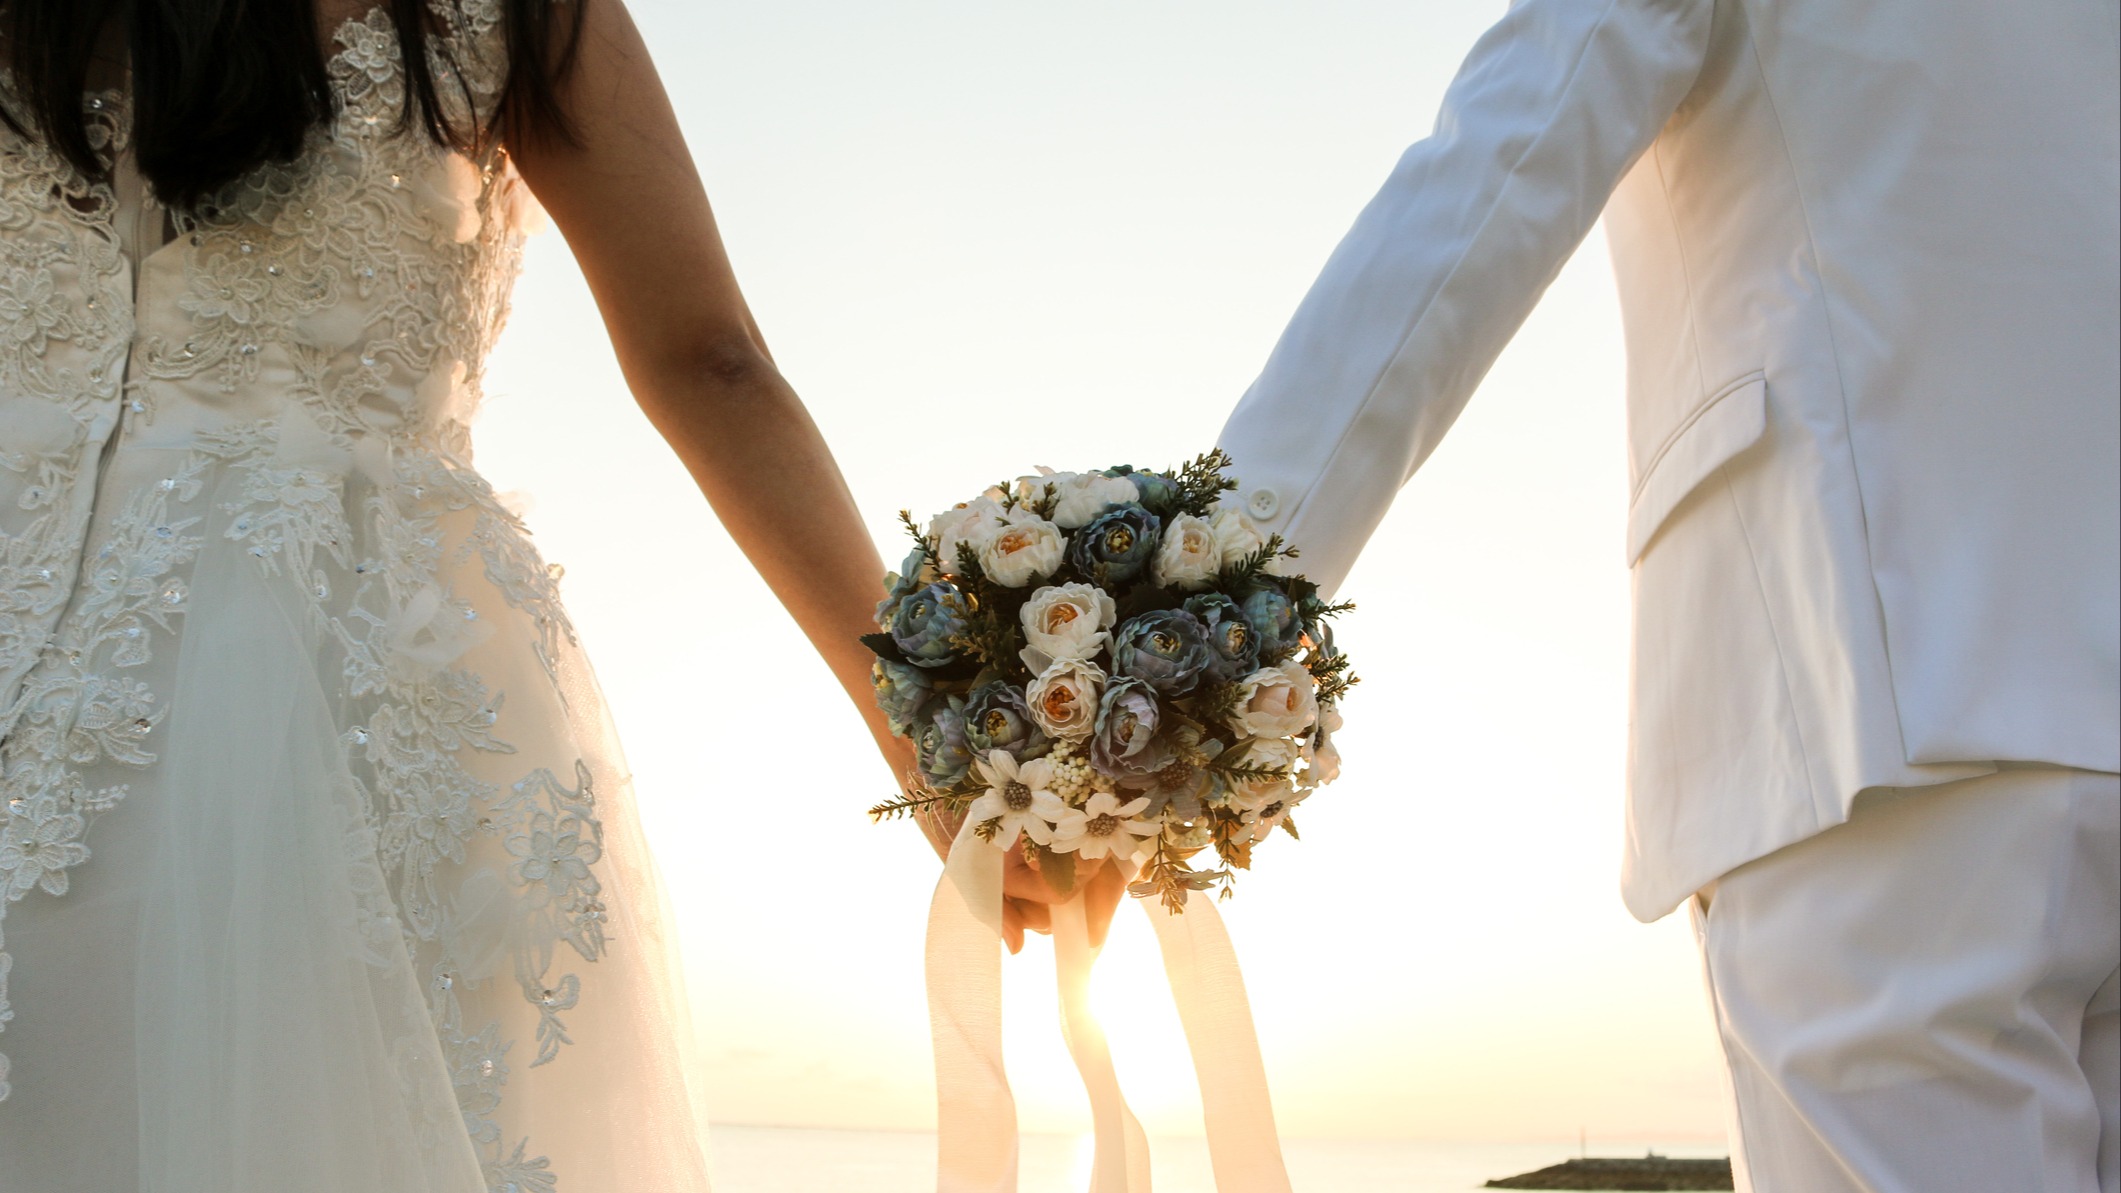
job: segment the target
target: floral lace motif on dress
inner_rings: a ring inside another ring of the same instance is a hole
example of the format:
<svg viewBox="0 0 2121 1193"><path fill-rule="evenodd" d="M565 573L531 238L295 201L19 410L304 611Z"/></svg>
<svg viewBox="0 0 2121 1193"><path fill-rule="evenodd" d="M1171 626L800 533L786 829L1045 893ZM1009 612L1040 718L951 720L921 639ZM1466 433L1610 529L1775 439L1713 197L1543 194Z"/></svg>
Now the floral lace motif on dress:
<svg viewBox="0 0 2121 1193"><path fill-rule="evenodd" d="M89 513L90 487L82 485L115 420L123 363L132 333L127 267L111 223L117 200L109 183L85 180L49 148L9 136L0 139L0 416L9 433L0 445L0 701L14 701L13 691L39 657L72 590ZM91 146L113 156L124 150L127 127L117 95L104 93L86 100ZM13 106L13 78L0 71L0 94ZM0 711L0 736L12 724Z"/></svg>
<svg viewBox="0 0 2121 1193"><path fill-rule="evenodd" d="M112 565L117 546L105 546L78 631L46 672L24 683L45 652L79 577L92 488L75 483L92 469L114 422L124 354L131 336L126 264L109 223L117 201L110 185L82 179L64 160L44 146L8 136L0 146L0 417L9 432L0 449L0 734L8 745L0 786L6 819L0 827L0 913L33 890L64 894L71 870L89 857L84 841L90 822L124 797L123 787L89 791L71 765L77 759L105 756L150 760L141 743L155 722L151 695L139 684L83 668L84 653L106 648L111 668L144 660L146 624L163 624L167 611L128 616L114 611L114 598L141 583L141 572L174 565L181 541L142 544L148 551ZM127 127L114 94L85 100L91 147L108 155L123 152ZM14 1017L6 986L13 958L0 950L0 1029ZM9 1093L7 1058L0 1054L0 1099ZM13 106L13 78L0 72L0 91Z"/></svg>
<svg viewBox="0 0 2121 1193"><path fill-rule="evenodd" d="M199 552L198 518L174 509L197 497L207 460L196 455L174 475L135 495L86 562L83 590L40 667L30 674L8 711L13 728L5 740L0 791L8 815L0 834L0 926L4 926L5 906L39 889L57 897L68 891L70 869L89 860L85 839L95 819L115 807L128 792L122 784L91 790L81 778L81 768L103 760L141 768L157 761L147 742L165 715L146 684L118 673L151 662L155 637L172 638L190 596L181 572ZM13 1018L4 983L12 960L0 960L0 1026ZM4 1062L0 1061L0 1093L6 1092Z"/></svg>
<svg viewBox="0 0 2121 1193"><path fill-rule="evenodd" d="M468 763L515 753L495 732L504 697L463 662L491 631L471 592L452 591L450 575L475 576L529 632L541 676L558 700L558 653L573 640L556 584L521 525L470 467L467 424L478 403L483 363L503 324L532 200L502 154L474 161L397 129L406 90L393 26L380 9L344 23L328 66L341 111L293 163L264 165L175 223L178 238L159 249L181 263L180 323L134 332L129 266L115 231L115 194L35 144L0 139L0 411L14 430L0 457L0 793L0 908L35 891L63 895L94 821L126 797L125 785L89 790L80 773L94 763L149 768L165 706L128 673L180 639L193 564L203 549L242 550L270 585L291 595L343 671L341 741L371 814L345 831L363 942L379 962L407 955L429 982L429 1007L463 1117L494 1193L551 1193L558 1185L547 1161L503 1129L501 1110L513 1065L546 1065L570 1042L565 1017L583 995L565 955L594 963L606 947L598 865L604 846L589 769L532 771L511 785L481 780ZM105 441L136 442L170 393L241 393L269 386L279 413L196 436L171 474L126 495L97 543L83 547ZM455 121L489 110L502 78L498 0L436 6L465 86L440 88ZM481 841L507 874L511 935L505 974L488 976L463 951L458 888ZM469 1022L466 990L511 981L535 1016L534 1039L507 1039L499 1022ZM99 151L123 156L124 100L114 95L93 99ZM0 951L0 1029L11 1017Z"/></svg>

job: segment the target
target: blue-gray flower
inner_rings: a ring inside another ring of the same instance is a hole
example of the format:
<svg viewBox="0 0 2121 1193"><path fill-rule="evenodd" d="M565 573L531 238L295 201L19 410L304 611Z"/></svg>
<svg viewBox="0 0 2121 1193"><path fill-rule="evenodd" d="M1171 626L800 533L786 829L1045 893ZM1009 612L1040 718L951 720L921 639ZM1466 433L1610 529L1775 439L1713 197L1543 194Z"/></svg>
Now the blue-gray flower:
<svg viewBox="0 0 2121 1193"><path fill-rule="evenodd" d="M917 546L909 553L896 572L888 573L885 578L886 595L876 608L876 621L879 629L890 633L899 604L903 599L922 588L921 576L925 566L925 550Z"/></svg>
<svg viewBox="0 0 2121 1193"><path fill-rule="evenodd" d="M1225 783L1205 763L1221 754L1223 747L1219 741L1204 738L1195 726L1180 724L1162 739L1169 749L1169 759L1162 767L1145 778L1121 783L1129 794L1148 798L1150 802L1145 814L1156 817L1169 808L1182 818L1190 821L1200 816L1205 805L1226 803L1228 794Z"/></svg>
<svg viewBox="0 0 2121 1193"><path fill-rule="evenodd" d="M1139 502L1147 508L1167 514L1175 512L1181 494L1176 482L1164 474L1134 470L1129 465L1107 470L1107 475L1123 476L1136 486Z"/></svg>
<svg viewBox="0 0 2121 1193"><path fill-rule="evenodd" d="M1050 750L1050 741L1033 719L1023 690L1004 681L994 680L975 688L964 704L964 736L975 757L984 758L990 750L1001 749L1022 761L1041 756Z"/></svg>
<svg viewBox="0 0 2121 1193"><path fill-rule="evenodd" d="M1137 503L1127 503L1110 509L1077 531L1070 544L1069 561L1086 579L1112 584L1130 583L1147 570L1156 553L1162 521Z"/></svg>
<svg viewBox="0 0 2121 1193"><path fill-rule="evenodd" d="M1291 649L1298 645L1302 636L1302 626L1295 607L1285 594L1275 588L1263 587L1246 596L1242 604L1243 613L1259 640L1259 650L1263 655Z"/></svg>
<svg viewBox="0 0 2121 1193"><path fill-rule="evenodd" d="M1091 740L1090 760L1095 769L1116 779L1142 778L1159 770L1170 760L1168 750L1156 737L1161 723L1160 709L1152 687L1138 680L1122 676L1110 680L1103 693Z"/></svg>
<svg viewBox="0 0 2121 1193"><path fill-rule="evenodd" d="M1315 627L1314 643L1316 654L1322 658L1333 658L1342 653L1336 644L1331 622L1321 617L1316 620Z"/></svg>
<svg viewBox="0 0 2121 1193"><path fill-rule="evenodd" d="M903 736L909 735L922 707L935 695L927 674L923 669L896 661L878 658L872 666L872 680L876 705L884 714L893 732Z"/></svg>
<svg viewBox="0 0 2121 1193"><path fill-rule="evenodd" d="M1173 697L1192 692L1213 659L1202 624L1193 614L1180 608L1147 612L1121 624L1115 634L1112 649L1115 668L1119 674L1145 682L1163 696Z"/></svg>
<svg viewBox="0 0 2121 1193"><path fill-rule="evenodd" d="M938 667L948 664L954 658L952 640L965 632L970 611L970 601L954 584L940 579L903 598L895 612L890 630L892 638L908 661L922 667Z"/></svg>
<svg viewBox="0 0 2121 1193"><path fill-rule="evenodd" d="M1188 599L1183 607L1201 623L1212 656L1208 668L1208 677L1221 682L1235 682L1258 668L1259 638L1238 604L1220 593L1206 593Z"/></svg>
<svg viewBox="0 0 2121 1193"><path fill-rule="evenodd" d="M962 782L970 766L972 757L965 733L962 698L954 696L934 705L917 725L913 736L919 769L931 783L940 788L947 788Z"/></svg>

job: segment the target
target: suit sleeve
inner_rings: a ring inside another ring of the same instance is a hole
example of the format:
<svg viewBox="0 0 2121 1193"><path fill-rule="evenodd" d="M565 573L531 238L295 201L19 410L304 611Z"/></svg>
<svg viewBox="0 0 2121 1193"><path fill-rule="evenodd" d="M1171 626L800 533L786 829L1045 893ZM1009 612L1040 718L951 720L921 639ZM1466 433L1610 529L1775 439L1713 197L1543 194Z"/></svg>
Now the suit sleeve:
<svg viewBox="0 0 2121 1193"><path fill-rule="evenodd" d="M1489 367L1597 218L1613 190L1691 89L1705 53L1715 0L1520 0L1475 46L1447 93L1432 136L1412 146L1335 251L1220 436L1254 517L1301 549L1300 569L1329 592L1337 588L1401 487L1442 438Z"/></svg>

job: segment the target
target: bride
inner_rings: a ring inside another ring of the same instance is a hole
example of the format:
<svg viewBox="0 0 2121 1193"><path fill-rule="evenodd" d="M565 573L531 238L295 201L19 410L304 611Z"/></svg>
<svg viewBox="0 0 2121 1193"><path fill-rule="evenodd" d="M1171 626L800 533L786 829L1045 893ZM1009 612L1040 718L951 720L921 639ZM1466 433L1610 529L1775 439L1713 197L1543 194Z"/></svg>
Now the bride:
<svg viewBox="0 0 2121 1193"><path fill-rule="evenodd" d="M869 701L865 651L880 564L831 457L752 325L660 83L619 0L0 0L0 567L0 1183L11 1192L527 1193L705 1189L706 1178L669 922L602 704L547 565L472 466L468 435L485 357L504 321L524 223L548 210L582 265L635 396L867 717L887 757L910 764ZM712 595L649 589L641 613L688 635Z"/></svg>

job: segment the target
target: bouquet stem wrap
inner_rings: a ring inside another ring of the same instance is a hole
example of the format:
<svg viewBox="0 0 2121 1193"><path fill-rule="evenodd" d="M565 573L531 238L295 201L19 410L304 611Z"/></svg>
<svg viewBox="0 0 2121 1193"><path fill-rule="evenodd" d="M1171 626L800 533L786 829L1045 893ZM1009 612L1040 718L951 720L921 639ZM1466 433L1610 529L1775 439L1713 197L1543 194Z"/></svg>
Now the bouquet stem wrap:
<svg viewBox="0 0 2121 1193"><path fill-rule="evenodd" d="M958 835L931 905L926 953L926 970L939 1096L938 1193L1015 1193L1018 1164L1016 1109L1003 1063L1001 1020L1003 852L978 838L970 821ZM1194 897L1182 916L1169 913L1153 900L1140 900L1155 929L1201 1090L1208 1144L1218 1193L1289 1193L1257 1040L1235 952L1210 899ZM1083 903L1079 896L1052 909L1063 1033L1090 1097L1096 1146L1091 1193L1151 1193L1147 1138L1121 1094L1105 1037L1089 1005L1089 980L1098 952L1090 943Z"/></svg>

